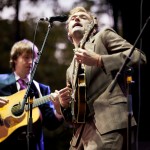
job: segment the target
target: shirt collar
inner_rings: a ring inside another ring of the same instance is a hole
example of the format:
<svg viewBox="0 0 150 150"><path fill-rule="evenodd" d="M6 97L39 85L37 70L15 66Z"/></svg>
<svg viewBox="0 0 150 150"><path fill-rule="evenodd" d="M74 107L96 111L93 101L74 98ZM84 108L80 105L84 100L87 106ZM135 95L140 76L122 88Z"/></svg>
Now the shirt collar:
<svg viewBox="0 0 150 150"><path fill-rule="evenodd" d="M27 76L28 77L23 79L26 83L30 81L30 74ZM17 82L20 78L19 74L18 76L16 72L14 72L15 78Z"/></svg>

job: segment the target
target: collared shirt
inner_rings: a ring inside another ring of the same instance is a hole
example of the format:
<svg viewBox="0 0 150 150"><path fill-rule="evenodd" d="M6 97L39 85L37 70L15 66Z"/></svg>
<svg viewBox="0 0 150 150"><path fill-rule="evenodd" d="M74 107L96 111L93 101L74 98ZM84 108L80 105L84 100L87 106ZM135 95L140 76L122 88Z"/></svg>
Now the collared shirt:
<svg viewBox="0 0 150 150"><path fill-rule="evenodd" d="M37 83L34 79L33 81L38 91L39 97L43 97L42 96L38 82ZM30 73L27 77L27 78L24 79L27 84L30 80L31 78L31 77ZM16 81L18 81L20 78L21 77L17 75L15 71L14 73ZM20 84L17 82L16 83L18 91L20 90Z"/></svg>
<svg viewBox="0 0 150 150"><path fill-rule="evenodd" d="M24 80L27 84L30 80L30 75L28 75L28 77L22 80ZM15 71L14 73L16 81L18 81L20 78L21 77L17 75ZM20 84L17 82L16 83L18 91L20 90Z"/></svg>

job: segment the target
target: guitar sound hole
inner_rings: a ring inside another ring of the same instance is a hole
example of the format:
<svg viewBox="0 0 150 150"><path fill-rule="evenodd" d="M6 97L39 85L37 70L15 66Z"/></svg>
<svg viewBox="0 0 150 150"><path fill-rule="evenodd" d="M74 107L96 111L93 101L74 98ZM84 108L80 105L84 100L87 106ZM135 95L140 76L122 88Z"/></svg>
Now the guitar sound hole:
<svg viewBox="0 0 150 150"><path fill-rule="evenodd" d="M23 112L23 110L21 110L21 105L19 104L17 104L13 106L11 112L12 110L12 114L16 116L20 116Z"/></svg>

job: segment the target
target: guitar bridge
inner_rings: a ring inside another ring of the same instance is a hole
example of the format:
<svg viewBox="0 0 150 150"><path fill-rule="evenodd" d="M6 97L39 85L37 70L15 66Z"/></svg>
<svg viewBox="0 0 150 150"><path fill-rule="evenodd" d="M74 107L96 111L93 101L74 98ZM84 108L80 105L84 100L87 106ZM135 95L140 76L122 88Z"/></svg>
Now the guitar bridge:
<svg viewBox="0 0 150 150"><path fill-rule="evenodd" d="M0 114L0 126L3 126L4 124L3 120Z"/></svg>

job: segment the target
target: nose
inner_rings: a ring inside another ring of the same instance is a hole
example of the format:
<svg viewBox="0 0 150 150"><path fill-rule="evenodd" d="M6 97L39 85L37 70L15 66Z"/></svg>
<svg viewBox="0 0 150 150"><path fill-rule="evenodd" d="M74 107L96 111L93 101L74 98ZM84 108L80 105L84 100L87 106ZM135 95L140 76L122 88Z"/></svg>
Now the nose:
<svg viewBox="0 0 150 150"><path fill-rule="evenodd" d="M79 18L81 17L77 16L76 15L75 20L81 20Z"/></svg>
<svg viewBox="0 0 150 150"><path fill-rule="evenodd" d="M34 61L31 57L30 59L28 59L27 63L31 65Z"/></svg>

